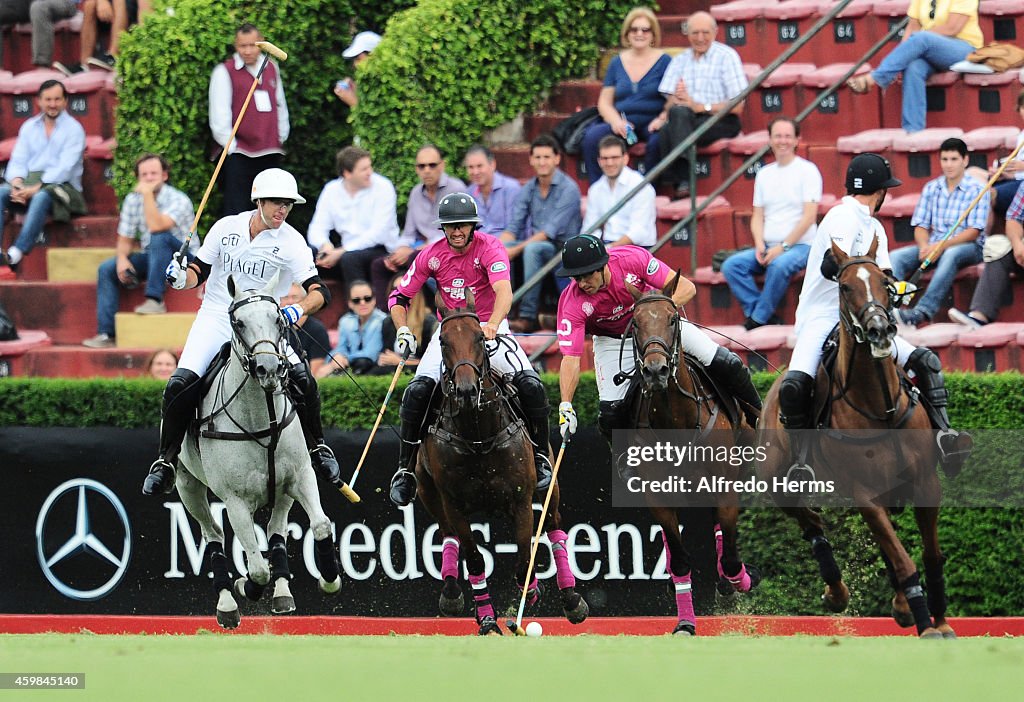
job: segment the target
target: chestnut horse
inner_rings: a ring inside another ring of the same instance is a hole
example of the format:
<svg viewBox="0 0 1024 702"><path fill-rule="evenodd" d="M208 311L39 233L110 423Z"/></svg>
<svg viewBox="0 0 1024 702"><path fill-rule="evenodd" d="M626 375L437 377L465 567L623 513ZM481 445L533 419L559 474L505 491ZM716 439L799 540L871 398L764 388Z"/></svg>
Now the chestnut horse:
<svg viewBox="0 0 1024 702"><path fill-rule="evenodd" d="M916 626L921 638L956 637L945 617L946 605L943 565L937 530L941 488L937 475L938 451L927 415L895 362L892 353L896 329L893 321L886 275L875 262L877 240L864 257L850 257L833 244L832 253L838 265L840 320L838 350L831 384L824 370L819 367L814 406L825 408L827 423L816 421L817 431L809 437L808 461L818 480L833 480L838 494L852 498L879 546L894 590L893 616L902 627ZM811 545L826 587L822 600L827 609L836 612L844 611L850 596L825 534L820 513L775 492L776 501L787 514L796 519ZM786 475L793 464L788 433L781 428L778 397L781 376L770 389L762 414L760 443L767 448L767 459L759 468L759 477L769 480ZM927 599L922 592L918 570L897 535L890 518L890 508L911 501L923 545ZM897 485L902 497L887 488Z"/></svg>
<svg viewBox="0 0 1024 702"><path fill-rule="evenodd" d="M533 448L524 423L511 408L508 386L494 378L480 323L470 291L466 308L448 310L438 298L441 321L439 334L444 367L438 420L429 429L417 463L418 492L423 504L438 523L443 538L442 563L443 584L439 604L442 615L459 616L463 611L463 594L458 583L460 546L465 558L480 635L502 634L487 588L483 558L475 543L469 520L470 514L506 515L512 519L517 547L516 583L521 593L526 581L533 531L533 498L536 482ZM557 482L545 518L546 533L550 541L563 613L574 624L582 622L590 613L586 602L575 590L575 579L569 566L565 532L561 529ZM535 575L527 587L528 603L535 604L542 593Z"/></svg>
<svg viewBox="0 0 1024 702"><path fill-rule="evenodd" d="M690 360L685 357L680 335L681 318L672 297L679 280L677 273L661 291L651 290L644 293L627 283L627 288L635 299L632 321L625 335L634 338L634 373L639 370L641 383L630 399L630 415L639 426L655 429L678 429L697 430L700 439L727 448L753 441L754 429L734 404L729 412ZM675 588L678 622L672 634L695 635L695 620L691 589L691 556L681 538L678 508L664 505L655 495L645 493L648 508L662 529L668 569ZM719 587L720 592L746 592L758 584L761 576L755 567L740 561L737 545L738 497L734 490L720 490L713 494ZM705 474L736 481L743 465L726 465ZM699 479L700 475L687 475L688 479Z"/></svg>

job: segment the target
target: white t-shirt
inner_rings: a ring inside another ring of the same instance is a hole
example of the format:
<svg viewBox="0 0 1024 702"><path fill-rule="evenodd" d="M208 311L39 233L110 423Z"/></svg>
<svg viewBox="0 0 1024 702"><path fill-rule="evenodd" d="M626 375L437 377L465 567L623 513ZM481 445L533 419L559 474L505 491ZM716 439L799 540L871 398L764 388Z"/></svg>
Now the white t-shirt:
<svg viewBox="0 0 1024 702"><path fill-rule="evenodd" d="M262 290L280 272L275 288L271 294L278 299L285 296L293 282L301 283L318 274L310 249L299 232L285 222L279 229L263 230L250 242L249 221L256 211L249 211L222 218L211 227L198 253L198 258L212 266L200 311L222 311L225 315L232 301L227 289L228 275L234 276L236 287L245 290Z"/></svg>
<svg viewBox="0 0 1024 702"><path fill-rule="evenodd" d="M866 256L874 238L878 240L875 260L883 270L891 268L886 235L881 223L873 217L869 209L850 196L846 196L826 214L818 228L810 250L802 289L796 314L796 328L798 335L802 325L814 319L826 318L836 321L839 315L838 283L823 277L820 270L825 251L834 243L846 253L852 256Z"/></svg>
<svg viewBox="0 0 1024 702"><path fill-rule="evenodd" d="M755 178L753 205L764 209L764 228L763 233L765 244L769 246L780 243L788 237L803 216L804 206L808 203L817 203L821 201L823 188L821 174L815 164L797 156L786 167L776 163L768 164L759 170ZM809 243L815 238L816 224L812 223L797 243Z"/></svg>

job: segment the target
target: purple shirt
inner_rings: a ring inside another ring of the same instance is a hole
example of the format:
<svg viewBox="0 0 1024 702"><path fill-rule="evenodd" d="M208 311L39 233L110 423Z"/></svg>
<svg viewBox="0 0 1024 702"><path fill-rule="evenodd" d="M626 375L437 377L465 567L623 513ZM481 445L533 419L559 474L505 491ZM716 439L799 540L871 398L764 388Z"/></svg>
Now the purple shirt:
<svg viewBox="0 0 1024 702"><path fill-rule="evenodd" d="M410 192L404 229L397 245L415 248L420 245L420 239L430 243L443 239L443 233L435 223L437 219L437 207L440 200L448 194L466 191L466 186L460 179L444 174L439 180L435 199L431 199L426 193L422 183L417 184Z"/></svg>
<svg viewBox="0 0 1024 702"><path fill-rule="evenodd" d="M466 306L466 288L473 290L477 313L481 320L488 321L493 313L496 296L492 286L497 281L510 280L510 267L508 255L502 242L495 237L477 232L468 248L462 253L454 252L444 238L426 246L420 251L412 265L393 291L389 300L389 309L398 303L398 294L410 299L418 293L428 278L434 277L446 308L452 309Z"/></svg>
<svg viewBox="0 0 1024 702"><path fill-rule="evenodd" d="M483 221L479 230L484 233L496 236L506 230L512 218L516 197L522 188L518 181L499 172L494 172L490 196L485 200L478 185L472 185L468 192L477 203L479 214Z"/></svg>
<svg viewBox="0 0 1024 702"><path fill-rule="evenodd" d="M592 295L585 294L573 280L561 294L557 309L559 348L563 356L580 356L583 352L586 333L603 336L620 336L626 329L632 318L634 299L624 283L629 283L643 292L651 289L663 287L670 273L670 268L641 247L626 245L611 249L608 253L610 274L606 286Z"/></svg>

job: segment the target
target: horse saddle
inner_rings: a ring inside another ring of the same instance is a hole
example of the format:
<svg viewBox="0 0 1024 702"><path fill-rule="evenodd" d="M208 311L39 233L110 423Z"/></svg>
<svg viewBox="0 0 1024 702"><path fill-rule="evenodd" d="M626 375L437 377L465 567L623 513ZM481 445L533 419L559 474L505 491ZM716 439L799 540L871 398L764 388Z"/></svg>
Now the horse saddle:
<svg viewBox="0 0 1024 702"><path fill-rule="evenodd" d="M742 416L738 401L718 382L708 373L706 368L694 357L684 352L683 358L687 371L693 380L695 395L698 402L714 401L717 408L725 413L731 425L738 428ZM643 404L642 391L643 384L641 374L638 370L630 376L630 383L624 400L630 407L634 408L633 425L638 426ZM710 420L707 426L713 426L716 412L713 410L709 415ZM699 430L705 427L694 427Z"/></svg>
<svg viewBox="0 0 1024 702"><path fill-rule="evenodd" d="M214 381L218 374L227 364L230 358L231 350L231 341L224 343L220 349L211 361L207 369L204 373L200 381L200 402L213 389Z"/></svg>

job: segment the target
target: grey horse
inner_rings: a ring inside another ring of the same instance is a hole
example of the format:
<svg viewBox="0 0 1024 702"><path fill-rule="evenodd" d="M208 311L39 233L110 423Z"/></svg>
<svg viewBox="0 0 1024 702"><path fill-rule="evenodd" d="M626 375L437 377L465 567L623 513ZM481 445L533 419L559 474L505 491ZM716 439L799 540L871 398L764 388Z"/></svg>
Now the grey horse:
<svg viewBox="0 0 1024 702"><path fill-rule="evenodd" d="M217 598L217 621L223 628L236 628L242 621L234 594L256 601L272 578L275 585L272 612L291 612L296 608L288 584L286 537L289 511L296 499L307 513L315 542L315 562L320 571L319 586L324 593L333 594L341 587L330 522L321 505L316 480L299 423L284 387L290 368L284 334L285 324L273 293L276 278L262 291L237 291L232 277L227 284L234 301L229 310L232 332L230 359L214 378L201 406L197 432L189 432L180 453L175 485L186 508L200 526L208 550ZM231 525L246 554L248 575L231 582L224 548L225 534L214 520L207 497L207 487L224 502ZM254 510L267 503L273 508L268 525L270 565L261 553L253 520Z"/></svg>

